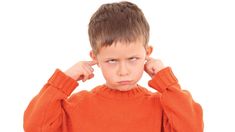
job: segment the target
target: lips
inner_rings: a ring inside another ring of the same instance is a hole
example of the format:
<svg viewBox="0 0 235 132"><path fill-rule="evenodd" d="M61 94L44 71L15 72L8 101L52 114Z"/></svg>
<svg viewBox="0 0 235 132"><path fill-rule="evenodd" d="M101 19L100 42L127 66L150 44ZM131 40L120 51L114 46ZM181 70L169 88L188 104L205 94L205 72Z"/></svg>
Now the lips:
<svg viewBox="0 0 235 132"><path fill-rule="evenodd" d="M130 83L133 81L120 81L117 83L124 85L132 84Z"/></svg>

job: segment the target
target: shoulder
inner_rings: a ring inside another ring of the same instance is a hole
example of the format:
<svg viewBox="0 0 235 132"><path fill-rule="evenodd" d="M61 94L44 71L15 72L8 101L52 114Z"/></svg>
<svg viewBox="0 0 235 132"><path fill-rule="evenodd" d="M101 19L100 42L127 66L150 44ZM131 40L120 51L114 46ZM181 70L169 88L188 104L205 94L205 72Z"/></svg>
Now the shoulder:
<svg viewBox="0 0 235 132"><path fill-rule="evenodd" d="M70 96L67 100L69 102L78 102L82 101L87 98L91 95L91 92L87 90L82 90L80 91L75 93Z"/></svg>
<svg viewBox="0 0 235 132"><path fill-rule="evenodd" d="M95 92L93 92L101 86L97 86L92 89L90 90L82 90L73 94L69 97L67 101L72 102L76 101L74 102L80 102L88 99L94 96L95 94Z"/></svg>
<svg viewBox="0 0 235 132"><path fill-rule="evenodd" d="M142 86L138 85L142 90L143 88L144 94L144 96L151 98L151 99L155 99L159 100L159 99L161 95L160 93L156 91L157 92L153 92Z"/></svg>
<svg viewBox="0 0 235 132"><path fill-rule="evenodd" d="M157 91L154 92L147 89L147 88L141 87L145 89L145 94L144 95L146 100L147 100L151 103L153 107L158 109L161 110L161 93L160 93Z"/></svg>

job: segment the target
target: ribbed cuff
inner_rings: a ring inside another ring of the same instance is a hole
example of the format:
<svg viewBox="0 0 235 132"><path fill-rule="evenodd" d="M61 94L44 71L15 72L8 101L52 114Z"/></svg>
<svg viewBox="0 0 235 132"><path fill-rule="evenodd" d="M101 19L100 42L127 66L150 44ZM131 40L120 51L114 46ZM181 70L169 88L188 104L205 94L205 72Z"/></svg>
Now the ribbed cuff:
<svg viewBox="0 0 235 132"><path fill-rule="evenodd" d="M173 73L171 68L169 67L167 67L163 69L158 72L148 83L149 86L155 89L161 93L162 93L171 85L178 83L178 81L174 74Z"/></svg>
<svg viewBox="0 0 235 132"><path fill-rule="evenodd" d="M69 96L78 85L78 82L73 79L65 74L61 71L58 69L56 69L54 73L48 81L48 83L52 85L54 87L58 89L64 93L68 96Z"/></svg>

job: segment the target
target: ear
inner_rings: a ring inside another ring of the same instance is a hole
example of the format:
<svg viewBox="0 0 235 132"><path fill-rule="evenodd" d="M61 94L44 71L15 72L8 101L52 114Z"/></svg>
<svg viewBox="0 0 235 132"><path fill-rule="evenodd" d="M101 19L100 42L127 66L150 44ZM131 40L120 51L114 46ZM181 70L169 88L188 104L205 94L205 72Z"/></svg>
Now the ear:
<svg viewBox="0 0 235 132"><path fill-rule="evenodd" d="M92 60L96 60L96 57L93 51L91 50L89 53L90 56Z"/></svg>
<svg viewBox="0 0 235 132"><path fill-rule="evenodd" d="M97 66L99 66L99 64L97 58L92 49L89 53L90 56L92 60L93 60L97 61Z"/></svg>
<svg viewBox="0 0 235 132"><path fill-rule="evenodd" d="M153 48L150 44L150 46L147 46L146 49L146 56L148 56L148 58L151 54L153 50Z"/></svg>

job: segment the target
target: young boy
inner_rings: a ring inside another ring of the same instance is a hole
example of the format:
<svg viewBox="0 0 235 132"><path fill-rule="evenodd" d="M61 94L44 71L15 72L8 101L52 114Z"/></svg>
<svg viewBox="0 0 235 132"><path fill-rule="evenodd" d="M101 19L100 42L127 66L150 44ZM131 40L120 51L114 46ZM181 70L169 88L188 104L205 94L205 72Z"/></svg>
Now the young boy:
<svg viewBox="0 0 235 132"><path fill-rule="evenodd" d="M189 92L181 90L180 86L170 67L165 67L161 61L150 57L152 51L152 47L148 46L149 32L149 26L141 10L135 4L128 2L120 2L118 3L104 4L92 15L89 25L89 36L92 49L90 53L92 61L80 61L63 73L58 68L42 89L37 96L33 98L25 112L24 117L24 130L27 132L203 132L203 124L202 109L200 105L193 100ZM92 66L98 65L107 83L98 86L89 91L83 90L70 96L71 92L78 86L80 79L84 82L94 77ZM141 77L144 71L152 78L148 82L149 86L159 91L154 94L145 88L137 84Z"/></svg>

